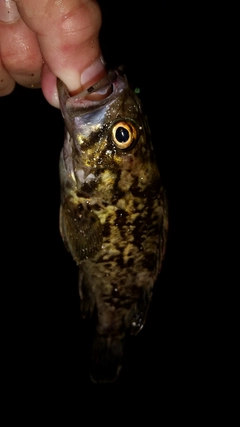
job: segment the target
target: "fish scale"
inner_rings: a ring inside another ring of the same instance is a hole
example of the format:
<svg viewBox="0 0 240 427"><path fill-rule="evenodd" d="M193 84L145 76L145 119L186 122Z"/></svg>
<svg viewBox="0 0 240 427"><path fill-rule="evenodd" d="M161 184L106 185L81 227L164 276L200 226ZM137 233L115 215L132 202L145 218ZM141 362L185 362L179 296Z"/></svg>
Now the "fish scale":
<svg viewBox="0 0 240 427"><path fill-rule="evenodd" d="M121 370L126 338L129 334L135 335L141 330L145 323L154 285L161 268L166 248L168 225L167 200L156 161L147 120L142 111L141 102L129 86L126 76L115 70L84 93L71 97L63 83L59 79L58 87L61 110L66 126L66 135L60 159L61 200L60 215L60 232L66 246L79 268L79 291L83 316L96 314L96 333L93 341L90 374L92 381L99 383L116 381ZM108 86L108 97L99 100L92 99L90 94L97 92L103 85Z"/></svg>

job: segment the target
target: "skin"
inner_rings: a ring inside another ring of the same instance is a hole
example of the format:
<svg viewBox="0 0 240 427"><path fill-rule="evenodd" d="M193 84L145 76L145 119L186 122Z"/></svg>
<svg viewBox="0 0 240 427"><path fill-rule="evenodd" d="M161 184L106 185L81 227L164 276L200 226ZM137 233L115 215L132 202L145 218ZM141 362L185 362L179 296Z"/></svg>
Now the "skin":
<svg viewBox="0 0 240 427"><path fill-rule="evenodd" d="M43 94L49 103L55 107L59 107L56 85L56 76L64 82L71 94L74 94L98 81L105 73L104 63L101 57L101 51L99 43L99 32L101 25L101 13L98 3L94 0L14 0L0 0L0 96L8 95L13 91L16 83L26 87L42 87Z"/></svg>

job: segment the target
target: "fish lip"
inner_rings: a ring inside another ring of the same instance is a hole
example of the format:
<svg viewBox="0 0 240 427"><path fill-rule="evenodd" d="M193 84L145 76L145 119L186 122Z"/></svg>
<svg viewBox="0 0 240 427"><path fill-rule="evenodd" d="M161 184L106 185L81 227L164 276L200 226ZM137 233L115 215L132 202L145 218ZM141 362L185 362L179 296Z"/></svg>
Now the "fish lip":
<svg viewBox="0 0 240 427"><path fill-rule="evenodd" d="M101 107L106 104L126 87L126 78L122 71L120 67L115 70L110 70L107 75L93 85L78 94L71 96L70 95L67 88L62 81L58 79L57 83L59 95L60 104L62 111L66 110L71 116L74 111L81 109L84 110L89 109L93 110ZM87 98L91 94L103 91L109 92L110 92L107 96L97 100L93 99Z"/></svg>

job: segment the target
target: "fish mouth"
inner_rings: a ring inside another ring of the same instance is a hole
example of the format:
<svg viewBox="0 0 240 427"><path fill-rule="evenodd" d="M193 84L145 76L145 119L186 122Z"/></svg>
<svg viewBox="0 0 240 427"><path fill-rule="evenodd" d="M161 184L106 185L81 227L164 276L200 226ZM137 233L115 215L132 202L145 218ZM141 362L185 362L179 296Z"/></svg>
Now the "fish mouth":
<svg viewBox="0 0 240 427"><path fill-rule="evenodd" d="M71 102L79 101L81 99L86 99L98 100L106 97L113 92L113 82L117 79L121 71L121 76L122 74L120 67L119 69L115 70L110 70L106 76L105 76L99 81L92 85L87 89L78 94L71 97ZM93 95L97 95L97 98L93 97Z"/></svg>
<svg viewBox="0 0 240 427"><path fill-rule="evenodd" d="M108 103L110 99L118 95L126 86L126 78L123 72L122 66L114 70L110 70L107 75L93 85L79 93L75 95L71 96L69 93L67 88L63 82L59 78L57 81L57 85L58 91L61 110L71 116L76 114L75 113L77 110L79 114L79 108L82 110L89 110L96 109ZM65 117L65 114L62 115Z"/></svg>

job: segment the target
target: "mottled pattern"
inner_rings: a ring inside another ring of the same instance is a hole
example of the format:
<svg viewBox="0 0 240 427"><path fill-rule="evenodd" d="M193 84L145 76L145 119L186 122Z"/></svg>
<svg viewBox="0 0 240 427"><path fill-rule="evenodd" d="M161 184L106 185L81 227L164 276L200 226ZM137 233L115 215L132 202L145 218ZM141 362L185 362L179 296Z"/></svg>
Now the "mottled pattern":
<svg viewBox="0 0 240 427"><path fill-rule="evenodd" d="M103 101L94 101L83 99L71 99L62 83L58 82L62 113L66 124L66 135L60 161L60 173L62 190L61 199L60 224L61 234L66 246L79 266L79 289L81 301L81 309L84 316L96 309L97 315L96 336L93 348L91 380L98 382L115 380L120 371L125 337L126 333L137 334L144 324L152 294L153 287L160 270L165 251L168 225L166 198L155 159L147 122L142 112L140 101L129 87L125 77L117 75L112 84L112 93Z"/></svg>

